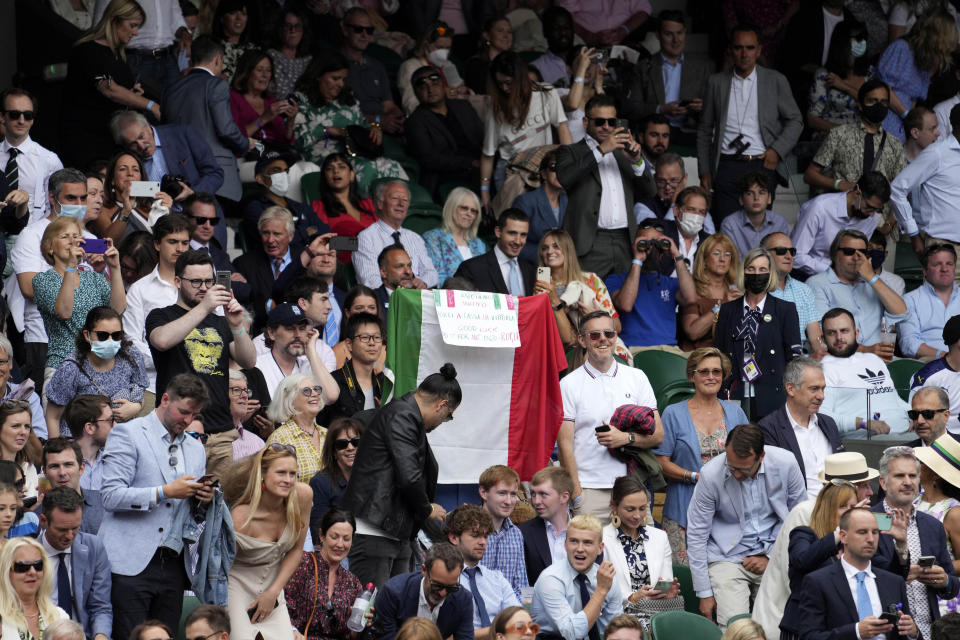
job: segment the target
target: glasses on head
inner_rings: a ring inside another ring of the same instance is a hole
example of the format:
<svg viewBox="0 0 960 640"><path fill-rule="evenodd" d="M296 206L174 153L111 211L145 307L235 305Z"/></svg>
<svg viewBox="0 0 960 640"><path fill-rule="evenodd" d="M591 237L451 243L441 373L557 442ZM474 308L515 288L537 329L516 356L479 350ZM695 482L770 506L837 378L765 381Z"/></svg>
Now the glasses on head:
<svg viewBox="0 0 960 640"><path fill-rule="evenodd" d="M592 120L596 127L600 127L605 124L611 127L617 127L618 118L611 118L593 117Z"/></svg>
<svg viewBox="0 0 960 640"><path fill-rule="evenodd" d="M210 434L205 433L201 433L193 431L186 431L185 433L194 439L200 441L204 446L207 442Z"/></svg>
<svg viewBox="0 0 960 640"><path fill-rule="evenodd" d="M178 445L173 444L168 447L168 465L174 468L179 464L179 460L176 454L178 453Z"/></svg>
<svg viewBox="0 0 960 640"><path fill-rule="evenodd" d="M778 256L782 256L788 253L792 256L796 256L798 250L794 247L778 247L780 246L771 248L768 250ZM853 255L851 253L846 255Z"/></svg>
<svg viewBox="0 0 960 640"><path fill-rule="evenodd" d="M653 229L659 232L663 233L665 227L660 221L653 218L646 218L638 224L639 229Z"/></svg>
<svg viewBox="0 0 960 640"><path fill-rule="evenodd" d="M353 446L355 448L359 448L360 438L358 437L347 439L336 439L334 442L334 448L339 451L344 450L349 446Z"/></svg>
<svg viewBox="0 0 960 640"><path fill-rule="evenodd" d="M191 215L190 218L194 221L197 226L201 226L206 225L215 226L219 221L219 216L212 217L207 217Z"/></svg>
<svg viewBox="0 0 960 640"><path fill-rule="evenodd" d="M510 632L512 631L521 634L523 634L529 631L533 635L537 635L541 629L540 625L532 621L528 622L517 622L507 626L506 632Z"/></svg>
<svg viewBox="0 0 960 640"><path fill-rule="evenodd" d="M414 85L416 87L420 87L426 85L434 85L440 83L441 79L440 75L436 73L431 73L422 76L418 78Z"/></svg>
<svg viewBox="0 0 960 640"><path fill-rule="evenodd" d="M314 395L320 395L322 392L322 386L318 385L315 385L311 387L304 387L300 389L301 393L308 398Z"/></svg>
<svg viewBox="0 0 960 640"><path fill-rule="evenodd" d="M30 569L34 569L37 572L43 572L43 559L32 562L14 562L12 569L14 573L22 574L27 573Z"/></svg>
<svg viewBox="0 0 960 640"><path fill-rule="evenodd" d="M682 182L682 178L655 178L655 183L659 186L678 186Z"/></svg>
<svg viewBox="0 0 960 640"><path fill-rule="evenodd" d="M695 370L696 373L702 376L706 376L711 375L716 377L718 376L722 376L723 372L722 369L716 368L703 368Z"/></svg>
<svg viewBox="0 0 960 640"><path fill-rule="evenodd" d="M383 341L382 335L378 334L358 334L353 337L354 340L358 340L362 343L367 344L374 344L379 343Z"/></svg>
<svg viewBox="0 0 960 640"><path fill-rule="evenodd" d="M857 488L853 483L848 480L837 478L831 478L829 481L832 485L840 487L847 487L852 489L856 492Z"/></svg>
<svg viewBox="0 0 960 640"><path fill-rule="evenodd" d="M592 341L599 341L602 337L611 340L615 339L618 333L614 330L604 330L602 331L593 331L585 332L584 336L585 335Z"/></svg>
<svg viewBox="0 0 960 640"><path fill-rule="evenodd" d="M926 420L932 420L936 414L946 412L948 409L925 409L923 410L908 410L907 414L910 420L913 421L917 420L920 415Z"/></svg>
<svg viewBox="0 0 960 640"><path fill-rule="evenodd" d="M33 121L35 117L35 112L31 110L22 111L20 110L6 110L6 114L9 119L14 121L19 120L22 116L25 121Z"/></svg>
<svg viewBox="0 0 960 640"><path fill-rule="evenodd" d="M181 281L189 283L194 289L199 290L202 288L211 289L215 282L214 278L205 279L199 278L193 279L189 279L181 278Z"/></svg>
<svg viewBox="0 0 960 640"><path fill-rule="evenodd" d="M898 445L889 447L883 450L882 455L907 454L914 455L914 449L911 447L902 445Z"/></svg>
<svg viewBox="0 0 960 640"><path fill-rule="evenodd" d="M861 255L866 256L868 251L864 248L841 247L839 250L843 255L848 257L852 256L856 253L860 253Z"/></svg>
<svg viewBox="0 0 960 640"><path fill-rule="evenodd" d="M345 25L352 30L354 34L358 35L362 33L366 33L368 35L373 35L375 30L373 26L364 26L352 24Z"/></svg>
<svg viewBox="0 0 960 640"><path fill-rule="evenodd" d="M287 444L273 443L269 445L270 450L271 449L278 452L287 452L291 454L296 458L296 448L291 444Z"/></svg>
<svg viewBox="0 0 960 640"><path fill-rule="evenodd" d="M109 339L116 341L122 341L123 337L123 331L116 331L112 332L96 330L92 332L96 337L98 341L105 341Z"/></svg>
<svg viewBox="0 0 960 640"><path fill-rule="evenodd" d="M250 395L251 391L248 387L229 387L229 394L233 396Z"/></svg>

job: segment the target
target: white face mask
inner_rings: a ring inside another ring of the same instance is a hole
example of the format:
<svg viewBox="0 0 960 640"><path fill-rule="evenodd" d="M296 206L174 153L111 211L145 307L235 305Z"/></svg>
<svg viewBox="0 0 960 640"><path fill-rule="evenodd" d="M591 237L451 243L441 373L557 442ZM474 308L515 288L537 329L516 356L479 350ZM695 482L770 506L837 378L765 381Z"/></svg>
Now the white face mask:
<svg viewBox="0 0 960 640"><path fill-rule="evenodd" d="M678 227L682 234L687 237L691 237L697 235L702 229L704 224L705 216L692 213L684 213L682 219L678 219L677 222Z"/></svg>
<svg viewBox="0 0 960 640"><path fill-rule="evenodd" d="M446 48L441 49L437 49L429 53L428 56L429 61L436 65L440 66L447 61L450 53L450 49Z"/></svg>
<svg viewBox="0 0 960 640"><path fill-rule="evenodd" d="M285 197L287 191L289 186L289 176L287 172L279 172L269 176L271 183L269 190L278 196Z"/></svg>

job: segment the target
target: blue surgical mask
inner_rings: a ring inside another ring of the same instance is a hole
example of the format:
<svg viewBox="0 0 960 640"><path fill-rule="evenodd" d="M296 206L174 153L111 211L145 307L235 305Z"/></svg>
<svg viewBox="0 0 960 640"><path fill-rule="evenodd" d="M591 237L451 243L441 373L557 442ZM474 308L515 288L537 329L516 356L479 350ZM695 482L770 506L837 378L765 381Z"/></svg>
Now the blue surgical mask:
<svg viewBox="0 0 960 640"><path fill-rule="evenodd" d="M121 347L121 342L109 339L105 341L93 341L91 345L91 352L99 358L107 360L113 358L118 352Z"/></svg>
<svg viewBox="0 0 960 640"><path fill-rule="evenodd" d="M867 40L861 40L851 39L851 53L853 57L857 58L862 56L866 53L867 49Z"/></svg>
<svg viewBox="0 0 960 640"><path fill-rule="evenodd" d="M64 216L74 218L82 221L86 213L86 205L80 204L66 204L58 202L61 205L60 216Z"/></svg>

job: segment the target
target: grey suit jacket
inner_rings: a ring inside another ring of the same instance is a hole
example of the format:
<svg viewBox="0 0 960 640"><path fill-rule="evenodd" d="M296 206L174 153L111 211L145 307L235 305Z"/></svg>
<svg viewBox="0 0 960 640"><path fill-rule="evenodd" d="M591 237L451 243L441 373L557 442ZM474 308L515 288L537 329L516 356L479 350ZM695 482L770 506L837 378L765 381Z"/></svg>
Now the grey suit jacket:
<svg viewBox="0 0 960 640"><path fill-rule="evenodd" d="M779 72L757 65L757 105L760 131L765 147L774 149L781 158L777 171L785 185L787 174L783 160L796 144L803 129L803 119L786 78ZM698 164L701 175L716 173L723 139L728 110L731 81L733 70L713 74L709 79L706 96L698 130L697 142Z"/></svg>
<svg viewBox="0 0 960 640"><path fill-rule="evenodd" d="M161 108L165 122L192 126L208 143L224 173L223 183L216 194L229 199L239 201L242 195L242 191L236 156L248 150L248 139L233 121L229 98L229 85L221 78L215 77L203 69L194 68L167 89L163 95Z"/></svg>
<svg viewBox="0 0 960 640"><path fill-rule="evenodd" d="M73 608L80 623L83 627L87 637L92 638L98 634L102 634L110 638L112 633L113 617L113 608L111 602L111 566L105 547L98 537L81 531L77 533L71 548L72 591L74 598ZM56 599L57 593L51 594Z"/></svg>
<svg viewBox="0 0 960 640"><path fill-rule="evenodd" d="M160 546L174 522L176 510L188 506L183 499L167 498L158 504L155 501L157 487L174 481L180 474L168 463L172 455L179 456L187 473L198 478L205 474L206 458L203 444L188 436L179 441L175 454L170 452L162 436L167 432L154 411L147 415L118 425L111 431L104 449L102 461L103 474L101 494L105 514L98 536L110 553L112 572L120 575L135 576L143 571Z"/></svg>
<svg viewBox="0 0 960 640"><path fill-rule="evenodd" d="M632 120L636 120L656 112L658 106L666 102L665 90L662 73L663 57L659 54L650 58L638 61L623 104L624 115ZM705 97L708 81L713 71L713 65L709 61L685 55L681 67L681 77L679 95L679 100L688 100Z"/></svg>

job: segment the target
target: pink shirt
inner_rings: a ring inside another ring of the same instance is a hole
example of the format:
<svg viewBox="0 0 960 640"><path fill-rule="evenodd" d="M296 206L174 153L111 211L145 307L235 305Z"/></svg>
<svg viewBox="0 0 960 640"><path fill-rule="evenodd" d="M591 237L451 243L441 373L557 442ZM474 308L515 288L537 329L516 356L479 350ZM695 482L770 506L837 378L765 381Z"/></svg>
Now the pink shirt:
<svg viewBox="0 0 960 640"><path fill-rule="evenodd" d="M559 5L567 9L572 15L575 23L594 33L621 26L631 17L641 11L652 15L652 8L649 0L560 0Z"/></svg>
<svg viewBox="0 0 960 640"><path fill-rule="evenodd" d="M241 93L231 88L230 95L230 103L233 119L242 132L246 131L245 127L256 119L258 115L254 109ZM274 143L287 143L291 142L287 137L284 121L280 115L267 122L260 121L263 125L262 129L254 132L250 137ZM267 109L272 103L277 102L276 98L268 98L264 97L264 108Z"/></svg>
<svg viewBox="0 0 960 640"><path fill-rule="evenodd" d="M238 425L237 429L239 436L232 444L233 450L233 459L235 462L256 454L266 446L264 440L255 434L249 431L244 429L242 425Z"/></svg>

